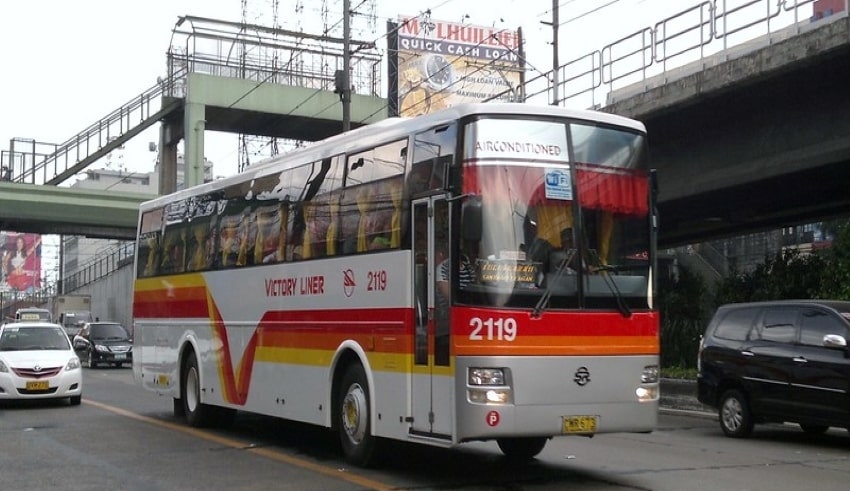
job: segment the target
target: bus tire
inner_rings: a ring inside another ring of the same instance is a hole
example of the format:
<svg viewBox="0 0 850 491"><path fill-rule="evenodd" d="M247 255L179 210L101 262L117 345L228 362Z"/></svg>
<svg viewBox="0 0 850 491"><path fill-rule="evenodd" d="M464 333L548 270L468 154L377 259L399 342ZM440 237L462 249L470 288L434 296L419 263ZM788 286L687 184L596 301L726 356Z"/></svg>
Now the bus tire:
<svg viewBox="0 0 850 491"><path fill-rule="evenodd" d="M338 428L343 455L348 463L359 466L365 467L369 465L375 450L376 439L371 433L371 409L369 405L369 390L364 369L358 362L347 366L340 382L338 396Z"/></svg>
<svg viewBox="0 0 850 491"><path fill-rule="evenodd" d="M214 419L214 408L205 404L201 403L199 370L197 360L194 352L190 351L185 359L181 373L181 396L180 400L183 406L183 410L187 423L193 427L205 427L210 425Z"/></svg>
<svg viewBox="0 0 850 491"><path fill-rule="evenodd" d="M514 461L527 461L532 459L538 455L544 448L548 440L546 437L516 437L514 438L503 438L497 439L497 443L500 449L507 458Z"/></svg>
<svg viewBox="0 0 850 491"><path fill-rule="evenodd" d="M185 420L185 408L183 404L183 400L180 398L173 398L173 414L176 419L181 420Z"/></svg>

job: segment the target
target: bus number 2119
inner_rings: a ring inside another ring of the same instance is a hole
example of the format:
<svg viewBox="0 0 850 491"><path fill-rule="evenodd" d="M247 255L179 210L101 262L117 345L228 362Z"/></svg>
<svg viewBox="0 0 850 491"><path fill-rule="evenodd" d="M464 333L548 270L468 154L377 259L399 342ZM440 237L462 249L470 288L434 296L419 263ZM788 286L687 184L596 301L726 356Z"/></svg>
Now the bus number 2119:
<svg viewBox="0 0 850 491"><path fill-rule="evenodd" d="M378 270L374 271L368 271L368 282L367 291L385 291L387 287L387 274L386 270Z"/></svg>
<svg viewBox="0 0 850 491"><path fill-rule="evenodd" d="M468 338L473 341L494 340L502 340L511 341L515 340L517 333L517 321L513 318L488 318L485 320L474 316L470 321L470 325L473 329Z"/></svg>

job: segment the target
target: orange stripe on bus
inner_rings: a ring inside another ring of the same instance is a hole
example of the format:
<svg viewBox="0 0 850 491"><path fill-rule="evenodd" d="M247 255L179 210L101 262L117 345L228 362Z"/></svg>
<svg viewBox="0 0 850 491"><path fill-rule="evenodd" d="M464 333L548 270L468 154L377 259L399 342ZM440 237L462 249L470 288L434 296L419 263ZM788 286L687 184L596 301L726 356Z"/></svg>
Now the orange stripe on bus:
<svg viewBox="0 0 850 491"><path fill-rule="evenodd" d="M455 339L455 349L453 355L458 356L492 355L499 356L581 356L598 355L602 356L619 355L648 355L657 354L659 349L659 339L654 336L518 336L513 342L504 341L472 342L467 339Z"/></svg>

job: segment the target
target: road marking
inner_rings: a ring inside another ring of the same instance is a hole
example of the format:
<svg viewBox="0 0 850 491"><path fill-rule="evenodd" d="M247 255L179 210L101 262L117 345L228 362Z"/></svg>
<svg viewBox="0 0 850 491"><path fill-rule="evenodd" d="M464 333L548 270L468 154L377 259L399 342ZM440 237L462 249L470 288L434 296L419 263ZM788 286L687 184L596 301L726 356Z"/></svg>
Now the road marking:
<svg viewBox="0 0 850 491"><path fill-rule="evenodd" d="M352 473L346 469L339 469L322 465L303 459L287 455L271 449L259 447L252 447L250 443L216 435L199 429L146 416L89 399L83 399L83 403L123 416L139 421L187 434L228 447L240 449L277 461L285 463L355 484L364 488L379 491L395 491L398 487Z"/></svg>

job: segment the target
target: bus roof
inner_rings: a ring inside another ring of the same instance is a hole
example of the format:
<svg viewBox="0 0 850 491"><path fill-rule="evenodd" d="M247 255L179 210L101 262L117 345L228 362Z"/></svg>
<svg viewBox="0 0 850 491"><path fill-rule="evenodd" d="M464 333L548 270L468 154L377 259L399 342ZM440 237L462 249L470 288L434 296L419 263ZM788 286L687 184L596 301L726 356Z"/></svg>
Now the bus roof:
<svg viewBox="0 0 850 491"><path fill-rule="evenodd" d="M142 203L143 210L186 197L211 192L235 183L266 175L268 167L291 161L300 164L357 150L370 144L379 143L373 136L379 135L382 141L389 141L406 136L414 132L458 120L464 117L477 115L553 116L624 127L640 132L645 132L645 126L639 121L616 115L597 111L572 109L548 105L509 103L465 103L453 106L437 112L412 118L408 117L393 117L321 140L279 156L268 159L253 166L239 174L189 188Z"/></svg>

